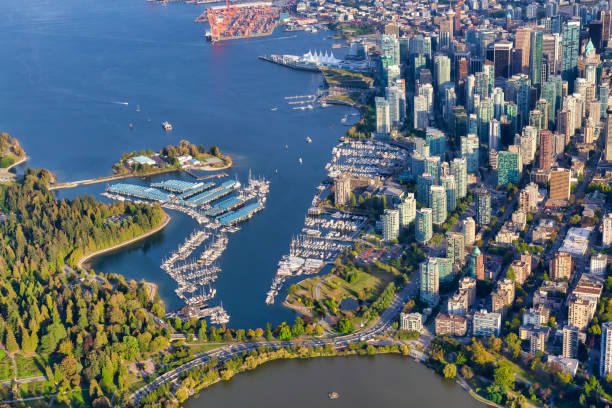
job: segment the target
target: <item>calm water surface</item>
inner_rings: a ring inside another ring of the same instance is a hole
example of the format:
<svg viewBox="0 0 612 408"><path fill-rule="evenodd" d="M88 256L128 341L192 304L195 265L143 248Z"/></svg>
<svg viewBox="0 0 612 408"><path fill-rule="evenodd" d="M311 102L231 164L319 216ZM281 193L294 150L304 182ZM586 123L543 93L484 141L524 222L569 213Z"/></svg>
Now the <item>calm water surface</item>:
<svg viewBox="0 0 612 408"><path fill-rule="evenodd" d="M347 357L319 358L308 360L288 360L271 362L253 371L235 376L230 382L217 384L204 391L186 404L186 408L223 407L281 408L285 407L300 408L326 407L347 408L375 407L380 408L396 407L443 408L473 408L485 406L476 401L454 383L441 380L437 374L408 358L395 355L381 355L372 357L355 356ZM327 394L333 391L338 392L340 396L337 400L329 400Z"/></svg>
<svg viewBox="0 0 612 408"><path fill-rule="evenodd" d="M352 110L339 106L307 111L292 110L284 96L313 94L321 84L320 74L294 71L256 59L260 55L274 53L302 54L310 49L331 51L330 33L276 33L272 36L211 45L204 40L206 25L192 22L205 8L186 4L152 4L142 0L29 0L4 0L0 2L0 33L4 54L0 78L0 128L19 138L31 159L27 166L49 168L63 181L106 175L123 152L150 148L155 150L183 139L207 146L216 145L233 156L236 166L229 172L245 182L249 169L272 180L271 191L265 210L243 226L240 232L231 236L229 246L219 261L222 271L218 278L216 302L222 301L234 327L260 327L269 321L274 324L293 319L293 313L279 305L266 306L264 300L281 255L287 252L290 238L300 231L304 216L338 137L347 130L339 120ZM170 311L183 305L174 293L175 283L159 268L162 258L178 246L197 225L187 217L172 212L173 220L163 233L118 252L97 259L92 266L97 271L122 273L125 277L155 281ZM59 192L61 198L86 193L99 196L104 184ZM166 134L160 123L168 119L175 129ZM313 138L313 144L305 144L305 137ZM342 48L334 53L342 57Z"/></svg>

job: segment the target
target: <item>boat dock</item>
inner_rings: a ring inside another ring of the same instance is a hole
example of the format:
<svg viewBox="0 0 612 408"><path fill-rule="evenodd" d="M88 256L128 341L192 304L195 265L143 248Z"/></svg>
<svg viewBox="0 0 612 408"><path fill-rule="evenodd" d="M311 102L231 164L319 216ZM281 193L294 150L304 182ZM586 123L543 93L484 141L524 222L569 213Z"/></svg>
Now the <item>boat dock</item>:
<svg viewBox="0 0 612 408"><path fill-rule="evenodd" d="M252 203L240 209L235 211L231 211L224 215L217 218L220 223L227 226L231 226L242 221L249 219L256 213L260 211L264 208L262 204L258 203Z"/></svg>

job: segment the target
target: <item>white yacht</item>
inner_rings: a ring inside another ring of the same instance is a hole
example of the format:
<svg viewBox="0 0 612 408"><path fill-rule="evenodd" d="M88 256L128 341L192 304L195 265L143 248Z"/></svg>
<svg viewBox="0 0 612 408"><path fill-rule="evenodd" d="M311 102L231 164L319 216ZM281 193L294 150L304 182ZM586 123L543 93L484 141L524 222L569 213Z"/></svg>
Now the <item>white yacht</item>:
<svg viewBox="0 0 612 408"><path fill-rule="evenodd" d="M172 125L167 121L165 121L162 123L162 127L167 131L169 131L173 129Z"/></svg>

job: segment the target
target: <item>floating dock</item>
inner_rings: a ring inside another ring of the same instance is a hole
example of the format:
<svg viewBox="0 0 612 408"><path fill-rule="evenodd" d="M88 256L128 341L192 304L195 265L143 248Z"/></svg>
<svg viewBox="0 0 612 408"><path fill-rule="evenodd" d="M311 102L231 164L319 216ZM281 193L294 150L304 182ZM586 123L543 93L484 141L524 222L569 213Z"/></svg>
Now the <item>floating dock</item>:
<svg viewBox="0 0 612 408"><path fill-rule="evenodd" d="M144 199L160 202L166 202L171 199L171 195L160 190L152 187L146 187L138 185L128 184L123 183L119 183L107 187L106 191L112 193Z"/></svg>
<svg viewBox="0 0 612 408"><path fill-rule="evenodd" d="M220 202L210 209L205 212L206 215L212 217L216 217L224 213L235 209L239 207L245 203L245 201L240 199L237 197L231 197L227 199Z"/></svg>
<svg viewBox="0 0 612 408"><path fill-rule="evenodd" d="M256 212L260 211L265 207L259 203L252 203L238 210L230 212L217 218L220 223L226 226L229 226L245 220L251 218Z"/></svg>

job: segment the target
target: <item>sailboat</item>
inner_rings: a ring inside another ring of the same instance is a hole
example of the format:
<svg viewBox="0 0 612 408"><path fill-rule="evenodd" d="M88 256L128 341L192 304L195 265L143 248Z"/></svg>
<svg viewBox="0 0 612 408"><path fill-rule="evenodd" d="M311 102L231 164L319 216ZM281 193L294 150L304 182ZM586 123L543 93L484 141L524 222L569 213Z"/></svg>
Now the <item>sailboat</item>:
<svg viewBox="0 0 612 408"><path fill-rule="evenodd" d="M300 165L301 164L303 163L301 156L298 161Z"/></svg>

